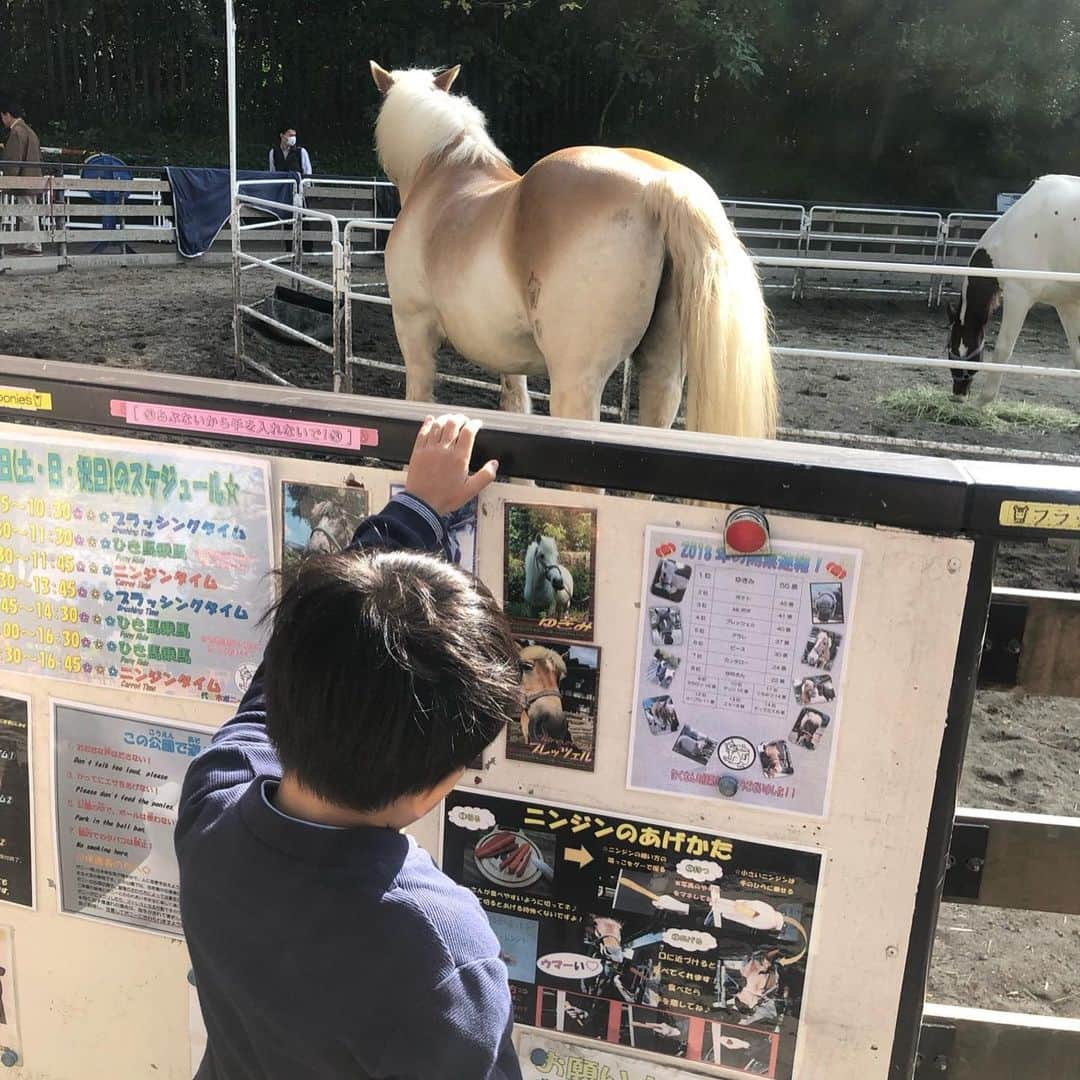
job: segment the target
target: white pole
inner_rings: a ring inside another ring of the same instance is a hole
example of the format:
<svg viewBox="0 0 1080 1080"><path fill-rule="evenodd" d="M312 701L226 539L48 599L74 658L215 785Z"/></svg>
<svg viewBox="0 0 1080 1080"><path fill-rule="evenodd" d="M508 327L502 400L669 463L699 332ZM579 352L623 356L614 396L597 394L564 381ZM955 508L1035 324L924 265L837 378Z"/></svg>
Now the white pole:
<svg viewBox="0 0 1080 1080"><path fill-rule="evenodd" d="M244 369L242 316L239 309L242 299L239 251L240 247L240 219L238 203L237 160L237 115L235 23L234 0L225 0L227 67L230 215L230 233L234 299L233 316L234 355L239 375Z"/></svg>

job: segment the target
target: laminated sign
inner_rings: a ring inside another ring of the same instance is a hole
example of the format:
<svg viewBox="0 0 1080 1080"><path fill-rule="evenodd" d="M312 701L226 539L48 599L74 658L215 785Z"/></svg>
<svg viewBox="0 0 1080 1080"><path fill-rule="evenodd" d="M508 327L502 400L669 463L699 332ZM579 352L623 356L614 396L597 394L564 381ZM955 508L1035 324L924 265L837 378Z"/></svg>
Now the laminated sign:
<svg viewBox="0 0 1080 1080"><path fill-rule="evenodd" d="M647 529L628 786L684 796L725 799L768 809L823 816L843 695L843 677L858 580L859 551L773 541L768 554L747 555L729 552L721 536L659 527Z"/></svg>
<svg viewBox="0 0 1080 1080"><path fill-rule="evenodd" d="M560 1034L782 1080L793 1075L821 860L818 852L751 841L686 826L643 821L618 814L457 790L447 798L443 828L443 870L473 891L487 913L509 973L516 1023ZM573 1056L541 1045L526 1058L526 1077L603 1075L568 1071ZM598 1070L610 1057L593 1055Z"/></svg>
<svg viewBox="0 0 1080 1080"><path fill-rule="evenodd" d="M262 461L156 444L57 444L54 438L18 435L0 444L0 615L3 625L0 667L14 672L65 678L84 683L225 702L238 701L258 662L262 646L255 625L269 596L266 578L272 559L267 463Z"/></svg>

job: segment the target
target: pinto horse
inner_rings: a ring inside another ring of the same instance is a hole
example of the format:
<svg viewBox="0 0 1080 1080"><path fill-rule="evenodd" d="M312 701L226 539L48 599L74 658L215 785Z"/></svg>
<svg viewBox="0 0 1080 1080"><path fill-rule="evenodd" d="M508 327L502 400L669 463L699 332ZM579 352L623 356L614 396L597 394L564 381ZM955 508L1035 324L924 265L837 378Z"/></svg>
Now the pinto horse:
<svg viewBox="0 0 1080 1080"><path fill-rule="evenodd" d="M768 316L756 270L710 186L691 170L646 150L593 147L566 148L544 158L522 175L516 173L488 135L483 114L466 98L449 94L460 67L436 73L424 70L386 71L372 60L371 72L383 99L375 130L380 165L400 191L401 208L386 246L385 265L396 332L406 368L406 398L432 401L437 347L448 340L461 355L501 377L501 408L528 412L527 375L549 375L552 416L598 420L604 383L628 356L634 359L639 375L639 423L669 428L677 413L688 374L687 425L692 430L755 437L773 437L776 423L776 386L768 338Z"/></svg>
<svg viewBox="0 0 1080 1080"><path fill-rule="evenodd" d="M1080 176L1048 175L1037 179L1023 196L985 231L969 261L971 267L1051 271L1079 273L1080 265ZM949 304L950 328L948 351L950 360L980 361L986 349L985 333L993 312L1002 307L1001 323L991 357L991 363L1008 363L1029 310L1039 302L1055 307L1067 338L1073 366L1080 369L1080 284L1040 280L998 279L994 277L965 277L959 307ZM976 399L978 404L988 404L996 398L1003 375L997 373L987 376ZM952 369L953 394L966 397L975 372L969 369Z"/></svg>

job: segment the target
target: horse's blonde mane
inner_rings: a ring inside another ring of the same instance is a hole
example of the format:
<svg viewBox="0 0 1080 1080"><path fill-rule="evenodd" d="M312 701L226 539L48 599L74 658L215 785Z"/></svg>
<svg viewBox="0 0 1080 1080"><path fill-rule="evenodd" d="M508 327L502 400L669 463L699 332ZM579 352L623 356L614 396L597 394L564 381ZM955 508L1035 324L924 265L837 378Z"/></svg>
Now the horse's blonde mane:
<svg viewBox="0 0 1080 1080"><path fill-rule="evenodd" d="M407 188L426 159L443 153L448 163L473 164L508 164L508 159L496 146L487 131L484 114L466 97L445 92L434 86L435 71L422 69L410 69L391 72L393 82L385 96L376 125L376 147L381 167L399 188Z"/></svg>
<svg viewBox="0 0 1080 1080"><path fill-rule="evenodd" d="M567 669L565 661L560 654L546 647L538 645L531 645L520 649L520 659L527 661L537 661L546 660L554 666L559 675L560 679L566 677Z"/></svg>

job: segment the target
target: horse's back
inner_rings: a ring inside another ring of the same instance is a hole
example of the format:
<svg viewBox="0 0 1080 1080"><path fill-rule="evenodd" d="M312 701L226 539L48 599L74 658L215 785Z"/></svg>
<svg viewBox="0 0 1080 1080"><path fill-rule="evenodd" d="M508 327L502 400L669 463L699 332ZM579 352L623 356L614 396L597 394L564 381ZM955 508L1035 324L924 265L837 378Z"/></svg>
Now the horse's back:
<svg viewBox="0 0 1080 1080"><path fill-rule="evenodd" d="M978 245L987 251L996 267L1007 269L1048 269L1071 273L1080 272L1080 177L1065 175L1048 175L1039 178L986 232ZM1026 282L1021 286L1039 294L1077 291L1076 286L1062 286L1052 282Z"/></svg>

